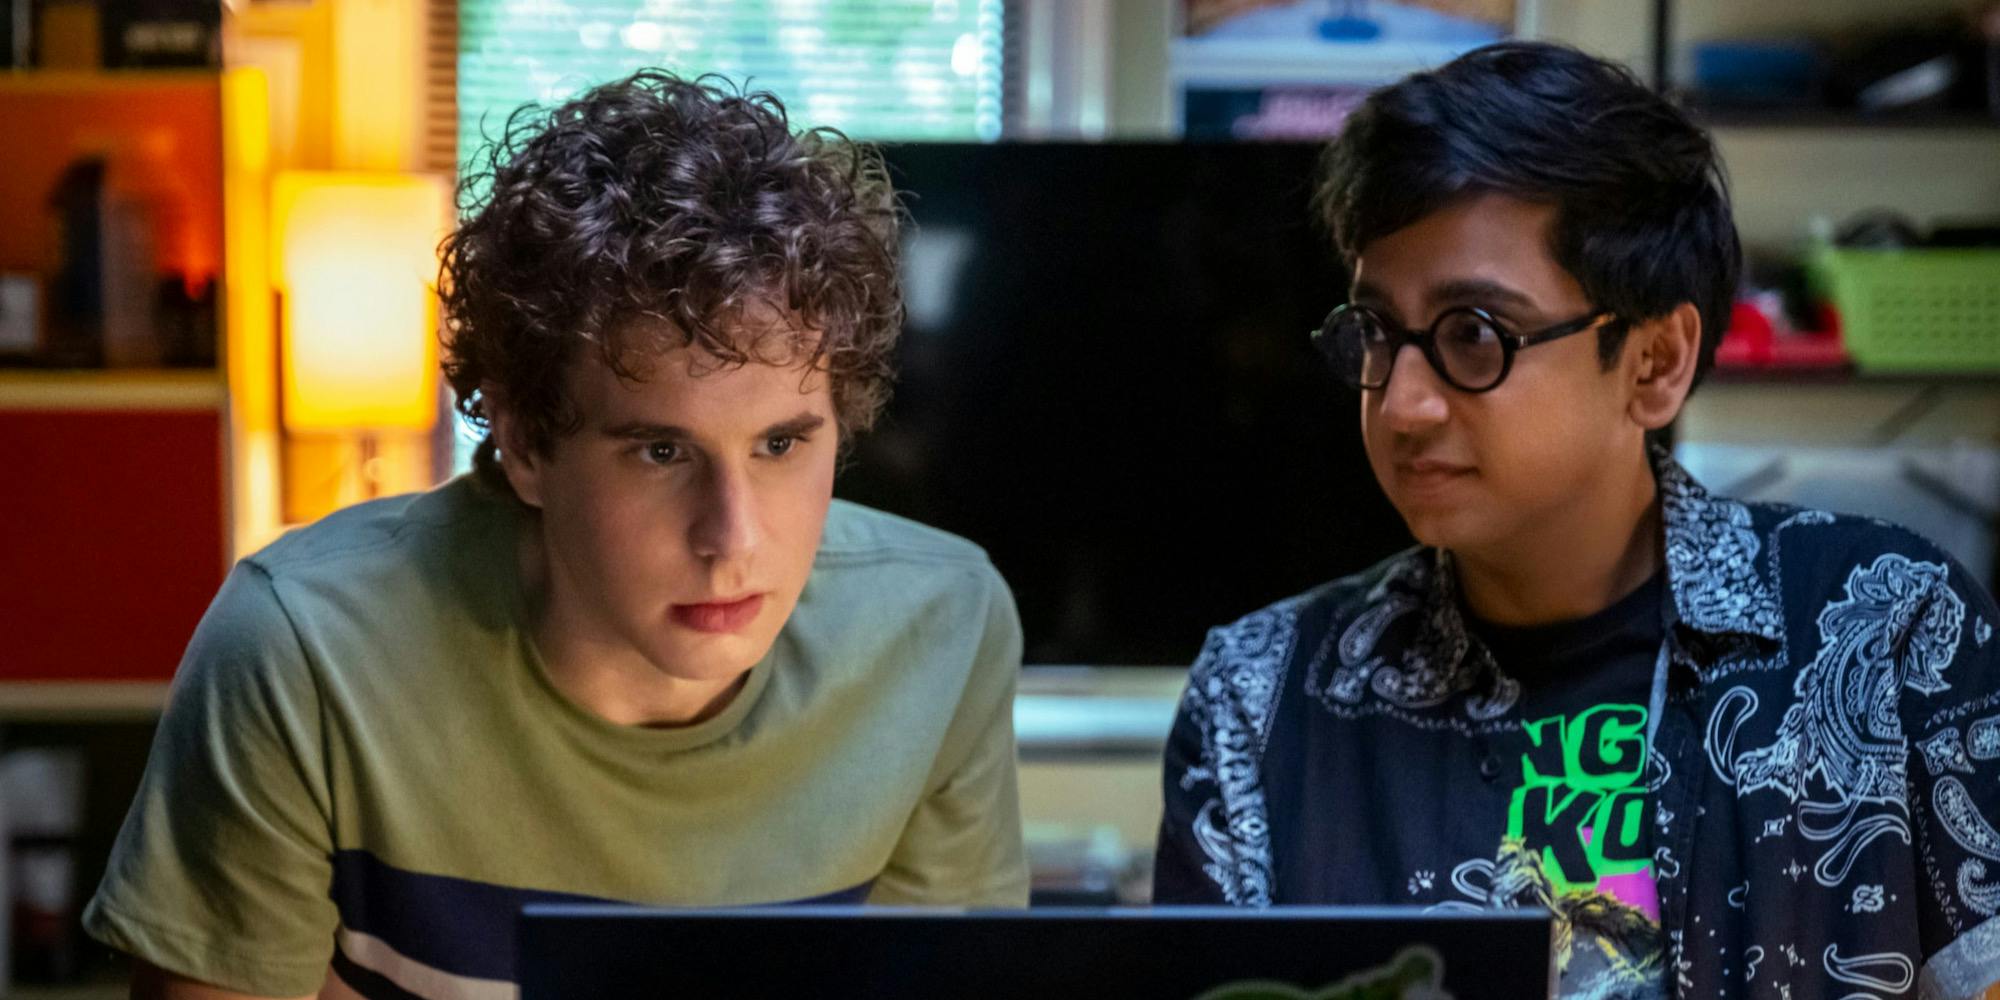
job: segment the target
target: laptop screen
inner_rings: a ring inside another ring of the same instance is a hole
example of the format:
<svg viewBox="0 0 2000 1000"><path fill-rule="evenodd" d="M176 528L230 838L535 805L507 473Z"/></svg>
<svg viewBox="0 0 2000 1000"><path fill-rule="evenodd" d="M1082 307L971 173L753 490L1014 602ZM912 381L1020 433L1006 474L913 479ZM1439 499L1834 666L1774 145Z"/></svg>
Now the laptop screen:
<svg viewBox="0 0 2000 1000"><path fill-rule="evenodd" d="M877 998L881 1000L1047 997L1134 998L1189 1000L1343 1000L1347 998L1516 998L1550 996L1550 917L1546 911L1425 913L1413 908L1282 908L1260 911L1200 908L959 912L849 907L803 907L710 911L551 905L528 907L522 920L520 976L523 1000L617 996Z"/></svg>

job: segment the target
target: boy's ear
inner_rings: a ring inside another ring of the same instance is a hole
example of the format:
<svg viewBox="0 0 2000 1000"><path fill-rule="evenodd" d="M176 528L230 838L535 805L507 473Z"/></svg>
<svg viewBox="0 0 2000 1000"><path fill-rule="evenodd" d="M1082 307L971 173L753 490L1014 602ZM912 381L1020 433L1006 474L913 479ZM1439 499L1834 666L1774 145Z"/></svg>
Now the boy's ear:
<svg viewBox="0 0 2000 1000"><path fill-rule="evenodd" d="M1702 338L1702 318L1694 304L1685 302L1660 317L1635 325L1628 335L1624 366L1630 379L1631 395L1627 410L1635 424L1648 431L1664 428L1676 418L1691 389L1699 360Z"/></svg>
<svg viewBox="0 0 2000 1000"><path fill-rule="evenodd" d="M518 498L524 503L538 510L542 507L540 480L546 464L545 459L528 446L520 425L515 419L504 395L494 387L482 386L480 393L483 409L489 423L490 432L498 451L497 457L500 467Z"/></svg>

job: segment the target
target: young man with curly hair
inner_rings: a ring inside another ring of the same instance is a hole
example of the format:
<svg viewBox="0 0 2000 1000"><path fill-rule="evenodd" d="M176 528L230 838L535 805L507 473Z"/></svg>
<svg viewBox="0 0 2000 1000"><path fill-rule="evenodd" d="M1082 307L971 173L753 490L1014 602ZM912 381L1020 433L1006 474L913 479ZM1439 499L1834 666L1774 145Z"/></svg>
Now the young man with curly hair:
<svg viewBox="0 0 2000 1000"><path fill-rule="evenodd" d="M1564 47L1512 42L1484 49L1370 95L1329 150L1319 201L1354 281L1314 339L1336 372L1355 387L1371 470L1421 546L1212 631L1194 668L1169 745L1155 899L1240 905L1404 903L1445 911L1541 904L1555 911L1561 997L1724 997L1973 996L2000 976L2000 646L1992 638L2000 614L1982 584L1926 540L1883 523L1712 495L1646 438L1670 424L1712 360L1732 307L1740 254L1718 156L1708 135L1623 69Z"/></svg>
<svg viewBox="0 0 2000 1000"><path fill-rule="evenodd" d="M448 378L465 415L488 429L473 472L425 494L366 503L294 532L236 567L195 635L177 678L145 778L85 923L93 935L140 960L135 993L157 996L504 996L512 988L514 918L527 901L601 899L681 906L857 901L1006 906L1026 903L1011 714L1021 635L1010 593L980 549L953 536L830 498L841 445L868 427L886 397L901 312L896 255L900 215L879 155L828 130L794 131L772 96L646 71L548 111L523 109L489 153L483 194L444 248Z"/></svg>

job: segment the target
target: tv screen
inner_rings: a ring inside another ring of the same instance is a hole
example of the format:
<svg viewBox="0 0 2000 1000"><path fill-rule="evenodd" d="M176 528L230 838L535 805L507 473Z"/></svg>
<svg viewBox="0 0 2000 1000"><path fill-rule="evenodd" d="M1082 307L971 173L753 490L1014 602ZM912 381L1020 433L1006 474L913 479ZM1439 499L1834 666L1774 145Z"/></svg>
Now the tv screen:
<svg viewBox="0 0 2000 1000"><path fill-rule="evenodd" d="M1198 654L1206 629L1382 558L1410 543L1408 533L1373 481L1360 444L1357 395L1339 384L1310 347L1307 333L1342 298L1348 278L1308 206L1318 149L1313 144L914 144L888 149L891 172L913 216L902 251L908 321L899 348L900 379L877 429L862 438L836 486L839 495L959 533L983 546L1012 587L1021 610L1029 664L1186 665Z"/></svg>

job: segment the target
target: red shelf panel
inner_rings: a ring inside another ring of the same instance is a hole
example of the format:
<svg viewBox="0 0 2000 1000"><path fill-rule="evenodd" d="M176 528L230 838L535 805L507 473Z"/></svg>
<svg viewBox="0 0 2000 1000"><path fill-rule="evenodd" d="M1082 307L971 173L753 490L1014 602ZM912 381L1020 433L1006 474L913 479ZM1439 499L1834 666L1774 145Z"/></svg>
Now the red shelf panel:
<svg viewBox="0 0 2000 1000"><path fill-rule="evenodd" d="M171 677L195 625L221 583L226 561L221 411L217 410L48 410L0 408L0 680L163 680Z"/></svg>

